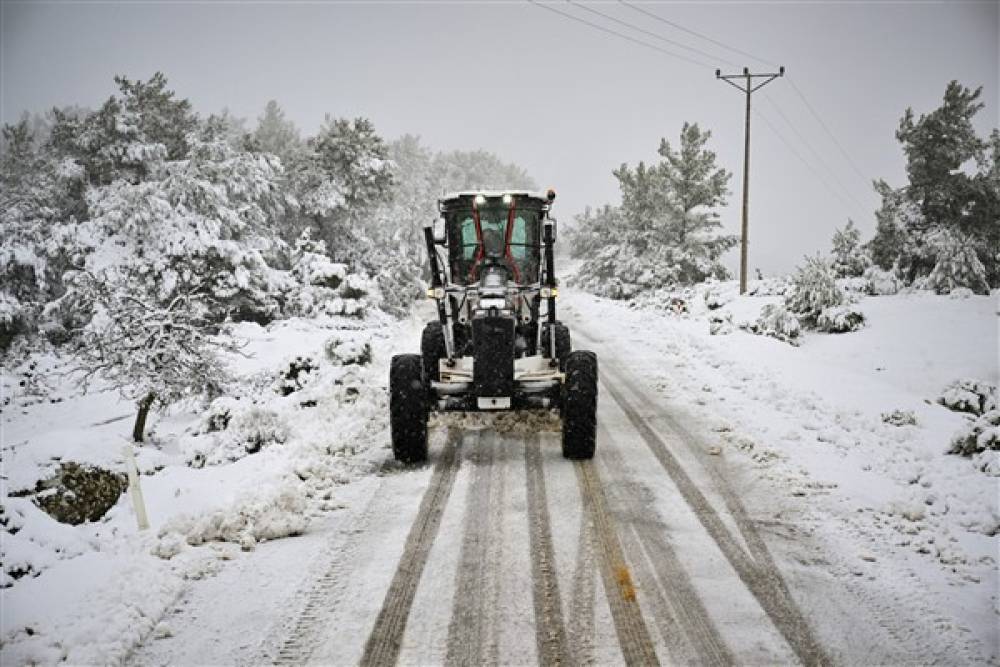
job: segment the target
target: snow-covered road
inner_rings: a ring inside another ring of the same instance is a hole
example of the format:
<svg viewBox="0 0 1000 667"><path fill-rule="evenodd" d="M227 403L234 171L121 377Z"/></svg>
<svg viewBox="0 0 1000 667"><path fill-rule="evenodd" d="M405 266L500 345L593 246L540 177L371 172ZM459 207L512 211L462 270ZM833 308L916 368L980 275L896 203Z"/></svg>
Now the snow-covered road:
<svg viewBox="0 0 1000 667"><path fill-rule="evenodd" d="M171 636L148 641L130 658L134 665L253 662L340 664L710 663L715 664L860 664L975 660L977 654L955 633L942 634L920 600L902 595L892 574L883 582L862 579L834 565L845 558L845 546L816 528L773 483L758 477L709 441L710 427L645 385L633 368L654 363L655 347L637 348L626 364L619 349L601 341L600 330L572 320L576 347L597 350L601 366L598 449L594 462L568 462L560 456L558 421L543 415L447 416L432 430L431 463L420 469L392 468L348 487L347 507L301 537L262 545L254 558L242 560L188 592L168 622Z"/></svg>

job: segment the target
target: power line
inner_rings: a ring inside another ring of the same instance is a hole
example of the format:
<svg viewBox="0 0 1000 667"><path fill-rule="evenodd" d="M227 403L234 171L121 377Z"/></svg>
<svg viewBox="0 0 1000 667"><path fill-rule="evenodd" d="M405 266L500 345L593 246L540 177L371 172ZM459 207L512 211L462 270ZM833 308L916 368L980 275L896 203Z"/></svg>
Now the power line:
<svg viewBox="0 0 1000 667"><path fill-rule="evenodd" d="M569 19L586 25L590 27L618 37L681 60L703 67L704 63L692 59L686 56L679 54L630 36L554 8L550 6L534 0L528 0L531 4Z"/></svg>
<svg viewBox="0 0 1000 667"><path fill-rule="evenodd" d="M634 10L677 29L710 42L729 51L748 57L761 63L773 66L773 62L759 57L721 42L699 32L692 30L624 0L618 0L624 5ZM735 66L737 65L731 61L723 61L727 64Z"/></svg>
<svg viewBox="0 0 1000 667"><path fill-rule="evenodd" d="M691 46L686 45L663 36L657 33L646 30L631 23L624 21L582 4L577 3L572 0L566 0L567 3L585 11L601 16L605 19L644 34L686 50L691 51L715 60L716 56ZM705 67L713 67L711 63L699 62Z"/></svg>
<svg viewBox="0 0 1000 667"><path fill-rule="evenodd" d="M822 156L800 132L777 103L776 103L765 94L765 99L781 117L799 140L812 155L820 165L824 168L843 191L859 209L864 209L865 205L855 197L851 190L843 183L833 168L826 162Z"/></svg>
<svg viewBox="0 0 1000 667"><path fill-rule="evenodd" d="M837 147L855 172L865 183L870 185L870 177L865 176L843 146L817 112L809 102L793 80L789 79L792 88L813 116L819 123L827 134Z"/></svg>
<svg viewBox="0 0 1000 667"><path fill-rule="evenodd" d="M757 116L799 161L801 161L817 178L824 188L844 205L848 210L853 210L853 206L838 192L830 187L823 175L817 172L814 166L799 153L785 138L782 134L759 109L753 110ZM860 211L853 211L857 213Z"/></svg>
<svg viewBox="0 0 1000 667"><path fill-rule="evenodd" d="M737 48L728 45L709 36L686 27L633 4L625 0L619 0L620 3L642 14L682 31L700 38L727 50L749 57L763 63L774 64L769 61ZM793 90L838 149L853 170L866 185L870 185L870 178L864 174L839 140L796 84L790 76L789 81ZM782 116L806 147L815 154L817 153L804 138L787 116L778 109ZM859 206L863 208L862 204L858 202L843 183L837 179L839 184ZM820 157L820 162L836 177L835 172Z"/></svg>

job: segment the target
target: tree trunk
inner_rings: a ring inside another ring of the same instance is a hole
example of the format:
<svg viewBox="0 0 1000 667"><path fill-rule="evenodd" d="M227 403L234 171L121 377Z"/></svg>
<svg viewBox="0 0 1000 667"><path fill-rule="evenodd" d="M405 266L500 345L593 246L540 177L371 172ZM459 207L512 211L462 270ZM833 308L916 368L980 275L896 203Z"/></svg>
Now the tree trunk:
<svg viewBox="0 0 1000 667"><path fill-rule="evenodd" d="M138 402L138 411L133 430L133 442L144 442L144 434L147 417L155 399L155 394L151 393Z"/></svg>

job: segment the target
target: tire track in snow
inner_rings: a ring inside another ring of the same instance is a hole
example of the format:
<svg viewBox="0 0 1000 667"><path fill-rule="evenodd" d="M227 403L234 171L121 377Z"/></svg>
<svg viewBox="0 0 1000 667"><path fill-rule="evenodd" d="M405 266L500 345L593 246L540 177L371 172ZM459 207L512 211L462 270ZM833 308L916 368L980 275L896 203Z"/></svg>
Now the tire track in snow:
<svg viewBox="0 0 1000 667"><path fill-rule="evenodd" d="M499 608L500 584L499 574L503 547L503 503L506 491L506 466L503 461L502 445L496 432L492 432L488 437L468 449L468 462L474 469L463 519L464 538L461 545L451 619L449 624L445 664L454 665L498 664L497 632L498 624L491 619L493 611Z"/></svg>
<svg viewBox="0 0 1000 667"><path fill-rule="evenodd" d="M639 414L634 406L624 395L617 383L628 384L617 372L610 373L614 380L609 382L607 369L614 366L606 363L601 381L672 480L683 497L739 576L799 659L806 665L827 664L831 662L814 634L806 619L792 598L763 541L743 508L736 518L741 532L753 536L744 538L752 550L760 553L759 563L745 552L725 525L721 518L660 437ZM722 493L726 493L726 483L719 477L712 476ZM726 501L727 508L731 502L742 507L734 497ZM632 386L631 391L638 396L638 391ZM655 410L655 406L644 406Z"/></svg>
<svg viewBox="0 0 1000 667"><path fill-rule="evenodd" d="M596 566L594 560L594 549L595 535L593 522L586 512L581 512L576 562L574 568L569 608L568 637L576 666L593 664L595 616L595 584Z"/></svg>
<svg viewBox="0 0 1000 667"><path fill-rule="evenodd" d="M459 436L459 430L452 428L436 465L429 485L421 501L417 516L411 526L399 564L391 582L375 624L367 640L360 665L394 665L397 661L406 624L418 585L440 525L441 519L461 463L461 457L456 453Z"/></svg>
<svg viewBox="0 0 1000 667"><path fill-rule="evenodd" d="M541 438L536 435L524 443L529 530L536 637L539 663L545 665L570 663L571 656L569 652L558 585L547 498L540 450Z"/></svg>
<svg viewBox="0 0 1000 667"><path fill-rule="evenodd" d="M636 597L635 589L609 509L607 499L595 466L591 460L573 462L576 472L585 511L595 528L601 575L614 622L621 650L626 663L630 665L658 665L659 661L651 638Z"/></svg>
<svg viewBox="0 0 1000 667"><path fill-rule="evenodd" d="M329 556L328 563L317 577L308 579L307 589L299 591L305 602L295 617L293 625L281 627L278 638L272 637L265 640L266 650L260 664L291 665L305 664L311 656L322 629L328 622L329 611L336 606L343 595L345 571L349 571L358 547L358 537L384 510L381 494L376 490L359 517L356 528L351 534L332 541L325 552Z"/></svg>
<svg viewBox="0 0 1000 667"><path fill-rule="evenodd" d="M614 483L615 492L613 500L620 500L627 515L622 537L622 544L634 568L642 590L647 593L654 622L671 655L671 662L682 664L731 665L735 661L695 589L687 573L665 535L665 528L657 519L648 517L653 503L649 491L627 481L632 477L610 435L603 426L598 426L602 447L601 460L613 475L623 481Z"/></svg>

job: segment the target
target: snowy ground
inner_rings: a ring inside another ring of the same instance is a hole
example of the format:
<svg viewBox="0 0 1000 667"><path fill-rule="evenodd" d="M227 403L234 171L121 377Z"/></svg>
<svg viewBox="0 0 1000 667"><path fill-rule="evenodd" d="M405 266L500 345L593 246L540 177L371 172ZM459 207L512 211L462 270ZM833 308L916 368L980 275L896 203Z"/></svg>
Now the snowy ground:
<svg viewBox="0 0 1000 667"><path fill-rule="evenodd" d="M64 374L66 366L49 356L4 373L4 392L10 399L3 412L3 531L2 654L4 663L43 662L100 663L122 659L141 640L167 631L158 625L165 612L197 582L220 571L222 565L263 542L312 530L311 525L342 505L340 488L355 479L377 473L386 463L385 387L388 341L407 325L389 324L385 318L364 320L336 319L279 321L265 329L253 324L238 325L231 333L246 345L230 362L237 378L225 395L208 407L192 403L153 418L145 445L135 448L151 529L138 532L130 497L125 493L102 521L73 526L57 523L26 498L9 497L49 476L60 462L74 461L124 472L123 446L128 444L135 408L110 391L82 394ZM310 357L316 368L291 382L283 377L296 357ZM375 351L368 365L344 363L362 352L366 343ZM209 424L212 417L229 421L224 430ZM31 574L11 579L20 570ZM20 385L27 372L33 380Z"/></svg>
<svg viewBox="0 0 1000 667"><path fill-rule="evenodd" d="M19 560L36 570L2 589L2 662L180 664L287 662L352 663L395 649L401 663L574 661L600 664L650 661L776 664L823 657L842 664L921 662L970 663L1000 661L997 634L997 480L943 450L966 418L933 402L948 381L967 376L997 382L996 300L910 295L864 299L868 329L840 336L808 334L800 347L740 331L712 337L703 306L694 299L686 317L566 292L561 315L574 331L574 347L598 351L602 374L598 454L593 465L571 465L559 457L558 422L541 415L528 419L444 419L432 432L431 465L406 470L389 462L384 385L389 354L418 348L418 318L399 324L293 320L268 327L241 326L250 358L233 360L243 382L208 411L191 406L156 420L150 444L137 449L152 529L139 534L127 494L101 523L65 527L9 492L32 486L52 465L52 456L122 468L121 447L131 427L132 407L106 392L82 397L55 379L49 391L23 387L2 414L4 513L24 513L20 531L2 533L4 571ZM281 371L303 354L319 366L283 397ZM739 320L773 298L732 299L725 307ZM884 424L883 412L912 410L916 426ZM342 364L370 341L374 359L366 366ZM229 428L208 433L207 422L229 409ZM275 440L247 455L247 433ZM18 386L14 370L4 377L6 392ZM340 352L323 351L333 336Z"/></svg>
<svg viewBox="0 0 1000 667"><path fill-rule="evenodd" d="M848 334L807 334L799 347L738 330L726 335L710 335L706 309L698 291L687 316L628 306L579 294L565 311L571 324L585 325L598 351L612 348L618 335L634 356L628 368L675 410L710 429L707 447L753 477L752 505L767 507L776 498L786 501L772 518L776 532L807 533L827 544L828 573L869 600L880 598L888 617L906 608L932 622L934 633L969 640L979 658L1000 658L997 572L1000 480L976 469L968 459L945 454L952 436L970 419L935 403L950 381L971 377L997 384L998 369L997 301L995 297L952 298L924 293L864 298L859 305L869 320L866 329ZM722 289L734 322L751 319L774 297L735 297L732 284ZM893 426L881 418L895 410L912 411L917 425ZM575 347L588 343L577 336Z"/></svg>

